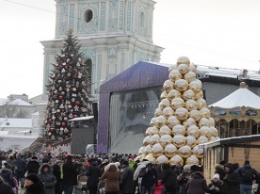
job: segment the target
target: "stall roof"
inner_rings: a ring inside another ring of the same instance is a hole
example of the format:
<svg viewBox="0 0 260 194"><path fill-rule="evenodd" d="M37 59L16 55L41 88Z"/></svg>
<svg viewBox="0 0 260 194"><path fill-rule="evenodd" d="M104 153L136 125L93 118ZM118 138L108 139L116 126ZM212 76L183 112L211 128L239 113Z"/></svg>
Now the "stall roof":
<svg viewBox="0 0 260 194"><path fill-rule="evenodd" d="M239 136L226 138L222 138L214 141L201 144L199 144L199 147L203 149L206 149L223 145L228 144L242 143L254 141L260 140L260 136L259 134L257 135L253 135Z"/></svg>
<svg viewBox="0 0 260 194"><path fill-rule="evenodd" d="M248 107L256 109L260 109L260 97L252 92L248 89L247 88L244 82L243 81L240 85L240 88L235 91L221 100L217 102L210 105L208 106L211 107L216 107L226 109L234 108L239 107Z"/></svg>

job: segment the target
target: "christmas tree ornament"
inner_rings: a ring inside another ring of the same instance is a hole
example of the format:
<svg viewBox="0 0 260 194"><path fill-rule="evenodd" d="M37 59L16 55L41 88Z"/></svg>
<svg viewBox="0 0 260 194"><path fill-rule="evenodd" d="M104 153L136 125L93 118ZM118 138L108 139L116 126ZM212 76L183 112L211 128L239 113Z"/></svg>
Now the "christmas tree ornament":
<svg viewBox="0 0 260 194"><path fill-rule="evenodd" d="M181 146L183 147L179 148L178 153L181 157L185 159L189 157L190 155L191 157L192 152L191 147L188 146L188 145L184 145L186 146Z"/></svg>
<svg viewBox="0 0 260 194"><path fill-rule="evenodd" d="M163 115L167 118L173 115L174 113L173 109L170 107L165 107L163 110Z"/></svg>
<svg viewBox="0 0 260 194"><path fill-rule="evenodd" d="M151 136L146 136L143 141L143 145L146 146L151 144Z"/></svg>
<svg viewBox="0 0 260 194"><path fill-rule="evenodd" d="M160 136L157 134L155 134L151 136L150 139L150 144L153 145L160 142Z"/></svg>
<svg viewBox="0 0 260 194"><path fill-rule="evenodd" d="M165 147L169 144L172 144L173 139L172 139L171 135L162 135L160 139L160 144L164 147Z"/></svg>
<svg viewBox="0 0 260 194"><path fill-rule="evenodd" d="M198 108L198 103L194 100L187 100L185 106L186 104L185 108L186 107L188 111L195 110L199 109Z"/></svg>
<svg viewBox="0 0 260 194"><path fill-rule="evenodd" d="M152 147L149 143L145 148L145 154L149 154L152 153Z"/></svg>
<svg viewBox="0 0 260 194"><path fill-rule="evenodd" d="M172 131L167 125L165 125L161 127L159 131L160 136L165 135L171 135Z"/></svg>
<svg viewBox="0 0 260 194"><path fill-rule="evenodd" d="M174 89L172 89L168 94L168 99L171 100L175 98L181 97L181 93L178 91Z"/></svg>
<svg viewBox="0 0 260 194"><path fill-rule="evenodd" d="M177 65L177 66L181 64L187 64L185 65L190 66L190 62L189 58L185 56L182 56L178 58L176 63Z"/></svg>
<svg viewBox="0 0 260 194"><path fill-rule="evenodd" d="M173 98L171 102L172 107L175 111L178 107L179 108L185 107L185 103L183 99L179 97L175 98Z"/></svg>
<svg viewBox="0 0 260 194"><path fill-rule="evenodd" d="M195 92L193 90L189 89L185 91L182 96L184 100L185 99L187 102L189 100L196 99L195 94Z"/></svg>
<svg viewBox="0 0 260 194"><path fill-rule="evenodd" d="M184 64L179 64L178 67L178 71L183 75L189 72L189 68L188 65Z"/></svg>
<svg viewBox="0 0 260 194"><path fill-rule="evenodd" d="M174 70L170 71L169 77L170 81L175 82L177 80L181 79L182 78L182 74L177 70Z"/></svg>
<svg viewBox="0 0 260 194"><path fill-rule="evenodd" d="M178 120L176 116L170 116L167 120L167 122L166 123L168 127L172 128L172 127L181 123L180 120Z"/></svg>
<svg viewBox="0 0 260 194"><path fill-rule="evenodd" d="M195 80L196 80L196 76L195 72L191 71L187 71L189 72L184 75L184 79L189 83Z"/></svg>
<svg viewBox="0 0 260 194"><path fill-rule="evenodd" d="M162 110L160 108L156 108L154 112L154 116L157 117L162 115Z"/></svg>
<svg viewBox="0 0 260 194"><path fill-rule="evenodd" d="M172 134L175 136L176 135L185 135L186 133L186 128L182 125L178 124L174 126L173 126L172 130Z"/></svg>
<svg viewBox="0 0 260 194"><path fill-rule="evenodd" d="M157 143L153 145L152 148L152 153L153 157L157 157L163 154L164 150L160 143Z"/></svg>
<svg viewBox="0 0 260 194"><path fill-rule="evenodd" d="M171 80L166 80L163 85L164 90L167 92L168 92L174 88L174 82L170 81Z"/></svg>
<svg viewBox="0 0 260 194"><path fill-rule="evenodd" d="M168 158L164 155L161 155L157 157L156 162L158 164L165 164L169 163L169 162Z"/></svg>
<svg viewBox="0 0 260 194"><path fill-rule="evenodd" d="M164 152L167 157L170 158L177 154L178 149L173 144L169 144L165 146Z"/></svg>
<svg viewBox="0 0 260 194"><path fill-rule="evenodd" d="M182 146L186 145L186 141L187 141L185 136L183 135L175 135L173 138L173 145L174 145L178 148L182 147Z"/></svg>

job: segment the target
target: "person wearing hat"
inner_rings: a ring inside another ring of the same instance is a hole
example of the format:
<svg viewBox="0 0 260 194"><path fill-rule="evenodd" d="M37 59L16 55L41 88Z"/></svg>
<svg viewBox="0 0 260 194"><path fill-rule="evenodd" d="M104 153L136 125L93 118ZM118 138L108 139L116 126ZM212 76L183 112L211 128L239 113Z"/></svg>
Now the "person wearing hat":
<svg viewBox="0 0 260 194"><path fill-rule="evenodd" d="M59 160L58 160L53 164L52 168L52 172L55 177L57 181L56 185L55 186L55 194L62 194L63 190L64 190L63 187L62 181L61 170L63 163L63 161Z"/></svg>
<svg viewBox="0 0 260 194"><path fill-rule="evenodd" d="M245 161L243 167L237 169L236 171L240 176L240 194L244 194L244 193L248 194L249 193L251 194L252 190L253 181L255 181L257 179L258 173L255 169L251 167L250 162L251 161Z"/></svg>
<svg viewBox="0 0 260 194"><path fill-rule="evenodd" d="M180 194L186 194L186 185L188 181L191 176L191 167L190 165L186 165L183 167L183 171L177 178L177 180L180 186Z"/></svg>
<svg viewBox="0 0 260 194"><path fill-rule="evenodd" d="M188 194L201 194L210 193L210 191L207 185L207 183L203 175L201 167L193 165L191 168L192 173L191 177L188 181L186 185L187 193Z"/></svg>
<svg viewBox="0 0 260 194"><path fill-rule="evenodd" d="M129 162L127 160L123 160L121 164L121 174L120 189L120 193L123 194L133 194L134 192L134 184L133 175L133 171L129 166Z"/></svg>
<svg viewBox="0 0 260 194"><path fill-rule="evenodd" d="M56 178L53 174L51 170L51 168L49 164L47 163L43 163L40 168L39 171L38 176L43 183L47 194L55 194L55 186L57 182Z"/></svg>
<svg viewBox="0 0 260 194"><path fill-rule="evenodd" d="M208 186L210 190L210 194L222 194L223 192L223 181L220 180L220 178L219 174L214 174L214 175L211 181Z"/></svg>
<svg viewBox="0 0 260 194"><path fill-rule="evenodd" d="M147 192L148 194L152 194L153 192L153 188L157 182L158 178L157 172L155 168L154 169L153 164L149 162L144 169L142 169L138 175L142 177L141 186L141 194L145 194Z"/></svg>
<svg viewBox="0 0 260 194"><path fill-rule="evenodd" d="M239 175L235 170L234 172L233 164L229 163L227 163L224 167L226 174L224 178L223 177L224 186L223 188L224 194L239 194L240 192L240 179Z"/></svg>
<svg viewBox="0 0 260 194"><path fill-rule="evenodd" d="M27 174L29 174L33 173L37 174L40 167L40 165L38 161L37 162L37 157L35 156L33 156L29 162L28 162L26 166L26 170Z"/></svg>
<svg viewBox="0 0 260 194"><path fill-rule="evenodd" d="M42 183L37 175L38 174L31 173L30 175L29 173L25 179L24 187L25 189L25 193L23 194L46 194L46 191L45 191L43 183Z"/></svg>

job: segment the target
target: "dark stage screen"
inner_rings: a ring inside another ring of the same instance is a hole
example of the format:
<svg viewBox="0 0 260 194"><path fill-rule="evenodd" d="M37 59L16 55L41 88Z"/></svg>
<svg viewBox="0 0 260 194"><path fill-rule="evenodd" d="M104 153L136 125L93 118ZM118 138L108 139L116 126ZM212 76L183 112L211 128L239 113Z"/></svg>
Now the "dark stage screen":
<svg viewBox="0 0 260 194"><path fill-rule="evenodd" d="M148 127L150 123L151 118L154 117L154 112L158 105L160 100L160 96L162 92L162 86L158 87L148 88L129 91L116 92L111 95L110 108L110 114L109 137L109 153L137 153L139 149L142 145L143 140L145 136L145 132Z"/></svg>

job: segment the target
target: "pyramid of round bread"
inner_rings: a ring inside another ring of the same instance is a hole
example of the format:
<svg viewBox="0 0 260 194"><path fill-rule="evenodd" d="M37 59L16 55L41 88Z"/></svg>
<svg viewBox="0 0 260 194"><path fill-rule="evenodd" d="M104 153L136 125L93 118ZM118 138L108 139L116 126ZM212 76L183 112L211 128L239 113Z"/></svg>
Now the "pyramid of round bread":
<svg viewBox="0 0 260 194"><path fill-rule="evenodd" d="M203 99L202 82L196 78L196 67L190 63L189 57L179 57L177 63L169 68L169 79L164 82L163 87L163 91L161 95L161 100L158 107L154 112L154 117L151 119L150 124L146 131L146 136L143 141L143 146L139 150L139 159L147 159L156 163L169 163L173 165L177 163L193 165L202 165L203 151L197 144L209 142L218 139L218 131L215 127L215 122L211 115L210 111L207 107L206 101Z"/></svg>

